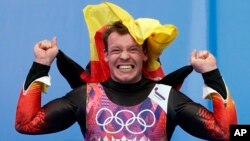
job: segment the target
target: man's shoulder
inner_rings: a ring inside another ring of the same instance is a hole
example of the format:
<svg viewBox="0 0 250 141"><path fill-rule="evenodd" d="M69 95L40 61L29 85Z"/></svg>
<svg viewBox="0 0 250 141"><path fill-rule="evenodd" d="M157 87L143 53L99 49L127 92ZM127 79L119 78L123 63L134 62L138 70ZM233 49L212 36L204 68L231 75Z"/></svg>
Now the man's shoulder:
<svg viewBox="0 0 250 141"><path fill-rule="evenodd" d="M86 93L87 85L85 84L82 85L75 88L68 93L72 94L85 94Z"/></svg>

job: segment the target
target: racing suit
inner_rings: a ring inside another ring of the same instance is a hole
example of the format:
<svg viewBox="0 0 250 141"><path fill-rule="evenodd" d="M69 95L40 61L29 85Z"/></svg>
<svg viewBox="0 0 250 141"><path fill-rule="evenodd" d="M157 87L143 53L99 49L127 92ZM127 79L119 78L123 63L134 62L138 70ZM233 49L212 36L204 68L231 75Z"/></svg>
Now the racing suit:
<svg viewBox="0 0 250 141"><path fill-rule="evenodd" d="M208 139L212 140L217 139L229 140L229 128L231 124L236 124L237 120L235 107L226 86L218 69L202 74L205 84L205 98L210 98L213 103L213 113L200 104L193 101L184 94L171 86L153 81L144 77L138 82L134 84L121 84L110 79L104 82L85 84L72 90L64 96L51 101L42 106L41 103L41 96L45 86L50 82L46 81L48 77L49 67L34 62L26 79L24 86L21 91L17 107L15 127L18 132L28 134L44 134L56 132L66 129L76 122L78 122L85 140L152 140L150 141L170 140L176 126L178 125L186 131L194 136L204 139Z"/></svg>

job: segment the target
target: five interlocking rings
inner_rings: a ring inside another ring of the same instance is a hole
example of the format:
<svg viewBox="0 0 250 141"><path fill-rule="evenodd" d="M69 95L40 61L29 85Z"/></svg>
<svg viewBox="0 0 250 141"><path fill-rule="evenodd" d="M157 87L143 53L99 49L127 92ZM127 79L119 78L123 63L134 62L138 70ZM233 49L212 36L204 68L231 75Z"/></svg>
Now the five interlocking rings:
<svg viewBox="0 0 250 141"><path fill-rule="evenodd" d="M156 120L155 117L154 113L149 109L142 110L142 111L137 114L139 115L135 115L135 113L129 110L121 110L115 113L115 116L113 113L110 109L106 108L102 108L97 112L96 117L96 121L97 125L102 126L104 131L111 134L114 134L120 132L125 127L128 132L132 134L140 134L146 131L147 128L150 127L154 126ZM111 129L115 131L110 131L108 128L109 124L110 124L114 122L120 126L116 131L115 128L113 128ZM148 116L152 116L154 118L152 119L153 120L147 121L151 123L147 123L142 117L142 114L148 114ZM103 112L107 112L109 116L105 118L105 120L101 122L98 120L100 116ZM134 125L136 121L140 126L141 131L131 131L133 130L129 127L135 126ZM130 114L131 117L125 120L118 116L122 114L120 113L126 113ZM142 127L144 128L141 128Z"/></svg>

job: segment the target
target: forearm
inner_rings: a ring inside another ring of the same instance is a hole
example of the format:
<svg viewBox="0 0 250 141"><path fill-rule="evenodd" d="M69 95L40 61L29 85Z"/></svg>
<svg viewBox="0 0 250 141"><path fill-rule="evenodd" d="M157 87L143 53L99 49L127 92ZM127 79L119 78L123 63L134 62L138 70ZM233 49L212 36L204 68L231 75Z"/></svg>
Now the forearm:
<svg viewBox="0 0 250 141"><path fill-rule="evenodd" d="M225 84L223 79L220 73L219 69L215 69L215 70L210 71L202 74L202 76L204 80L205 85L204 90L204 97L205 99L208 95L209 97L209 91L215 91L222 96L223 99L226 99L227 97L227 95L226 84Z"/></svg>
<svg viewBox="0 0 250 141"><path fill-rule="evenodd" d="M24 86L24 90L26 90L32 82L38 78L40 78L44 76L48 76L48 74L50 67L45 65L40 64L35 62L33 62L32 67L31 67L29 72L26 78Z"/></svg>
<svg viewBox="0 0 250 141"><path fill-rule="evenodd" d="M57 59L56 61L57 67L59 71L62 75L67 81L71 87L73 89L78 87L84 84L86 84L81 78L81 74L85 71L82 67L69 57L60 50L56 57Z"/></svg>

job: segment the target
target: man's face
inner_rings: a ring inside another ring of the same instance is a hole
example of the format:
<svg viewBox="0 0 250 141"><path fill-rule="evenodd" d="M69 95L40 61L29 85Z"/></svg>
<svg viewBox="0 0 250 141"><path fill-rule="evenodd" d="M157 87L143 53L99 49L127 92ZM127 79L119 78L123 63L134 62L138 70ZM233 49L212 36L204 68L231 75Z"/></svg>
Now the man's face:
<svg viewBox="0 0 250 141"><path fill-rule="evenodd" d="M143 53L143 48L137 44L130 34L121 35L116 32L112 32L108 38L108 44L107 42L108 47L108 51L106 51L106 61L108 62L111 74L111 78L115 81L125 84L131 84L137 82L141 79L142 75L142 72L143 62L147 60L147 56Z"/></svg>

